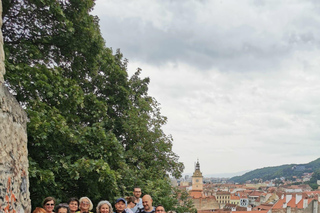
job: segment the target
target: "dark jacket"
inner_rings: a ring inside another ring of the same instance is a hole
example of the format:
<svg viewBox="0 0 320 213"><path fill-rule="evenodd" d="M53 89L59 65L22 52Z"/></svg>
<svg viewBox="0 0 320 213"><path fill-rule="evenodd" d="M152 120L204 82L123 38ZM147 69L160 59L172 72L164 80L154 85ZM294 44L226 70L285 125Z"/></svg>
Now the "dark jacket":
<svg viewBox="0 0 320 213"><path fill-rule="evenodd" d="M152 211L147 212L143 209L145 208L139 209L138 210L136 213L155 213L155 208L153 207Z"/></svg>

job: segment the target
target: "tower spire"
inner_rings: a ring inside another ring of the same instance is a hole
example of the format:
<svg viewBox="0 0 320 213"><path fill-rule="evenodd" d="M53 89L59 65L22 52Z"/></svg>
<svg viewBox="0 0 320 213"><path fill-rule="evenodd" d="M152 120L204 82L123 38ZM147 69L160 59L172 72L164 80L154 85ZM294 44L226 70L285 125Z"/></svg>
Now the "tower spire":
<svg viewBox="0 0 320 213"><path fill-rule="evenodd" d="M203 190L203 178L202 174L200 170L200 166L199 159L197 159L197 163L195 165L195 170L192 177L192 190L197 190L202 192Z"/></svg>
<svg viewBox="0 0 320 213"><path fill-rule="evenodd" d="M200 173L200 166L199 159L197 159L197 162L195 166L195 171L197 171L197 169Z"/></svg>

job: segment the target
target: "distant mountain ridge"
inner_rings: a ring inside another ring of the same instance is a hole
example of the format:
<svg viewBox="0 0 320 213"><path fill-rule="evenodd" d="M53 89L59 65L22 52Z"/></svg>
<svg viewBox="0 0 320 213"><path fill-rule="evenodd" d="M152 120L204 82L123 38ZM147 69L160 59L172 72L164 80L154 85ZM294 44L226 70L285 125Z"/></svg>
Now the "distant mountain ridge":
<svg viewBox="0 0 320 213"><path fill-rule="evenodd" d="M230 178L235 176L239 176L244 174L248 172L250 170L245 170L247 171L243 171L231 173L221 173L207 174L203 174L204 178ZM184 173L183 176L184 178L187 174L190 177L194 174L192 173Z"/></svg>
<svg viewBox="0 0 320 213"><path fill-rule="evenodd" d="M208 178L212 177L215 178L230 178L236 176L240 176L250 171L248 171L248 170L246 171L242 171L234 173L221 173L209 174L207 175L206 173L205 177Z"/></svg>
<svg viewBox="0 0 320 213"><path fill-rule="evenodd" d="M288 179L292 179L293 176L301 177L306 172L310 173L320 169L320 158L317 159L306 164L289 164L278 166L270 167L266 167L254 170L246 173L240 176L236 176L231 178L230 181L233 181L238 183L242 183L246 181L255 179L270 180L277 178L284 177Z"/></svg>

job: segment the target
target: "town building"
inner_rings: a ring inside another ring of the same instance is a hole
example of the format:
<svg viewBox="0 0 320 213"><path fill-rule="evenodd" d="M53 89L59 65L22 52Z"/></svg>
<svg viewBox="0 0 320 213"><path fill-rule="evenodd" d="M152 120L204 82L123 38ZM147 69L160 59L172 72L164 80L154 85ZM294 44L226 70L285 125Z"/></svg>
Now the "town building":
<svg viewBox="0 0 320 213"><path fill-rule="evenodd" d="M204 194L203 185L204 187L203 180L203 176L200 170L200 164L198 159L195 165L195 170L192 176L192 188L189 192L189 195L193 202L195 207L196 208L198 213L210 212L216 209L219 209L220 207L215 198L215 196L210 195L206 195Z"/></svg>

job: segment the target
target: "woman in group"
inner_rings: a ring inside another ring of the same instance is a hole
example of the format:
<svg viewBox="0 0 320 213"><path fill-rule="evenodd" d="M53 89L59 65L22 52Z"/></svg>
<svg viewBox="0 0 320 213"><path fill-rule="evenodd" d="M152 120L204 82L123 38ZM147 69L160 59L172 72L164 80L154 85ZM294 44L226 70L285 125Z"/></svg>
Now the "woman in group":
<svg viewBox="0 0 320 213"><path fill-rule="evenodd" d="M89 212L93 209L93 205L91 200L87 197L81 197L79 201L80 201L80 206L79 204L80 211L77 211L77 213L91 213L93 212Z"/></svg>
<svg viewBox="0 0 320 213"><path fill-rule="evenodd" d="M55 198L51 197L46 197L43 201L43 207L46 211L48 213L53 213L54 211L53 212L55 205Z"/></svg>
<svg viewBox="0 0 320 213"><path fill-rule="evenodd" d="M103 200L105 201L100 201L97 206L96 209L96 213L113 213L113 210L111 205L109 201Z"/></svg>
<svg viewBox="0 0 320 213"><path fill-rule="evenodd" d="M134 208L136 204L135 201L136 200L135 197L131 196L127 196L126 199L127 204L127 208L124 210L128 213L133 213L132 208Z"/></svg>
<svg viewBox="0 0 320 213"><path fill-rule="evenodd" d="M79 200L77 198L73 197L71 198L70 198L68 202L70 213L75 213L79 208Z"/></svg>
<svg viewBox="0 0 320 213"><path fill-rule="evenodd" d="M57 205L55 209L55 213L70 213L69 208L67 203L62 203L58 205Z"/></svg>

